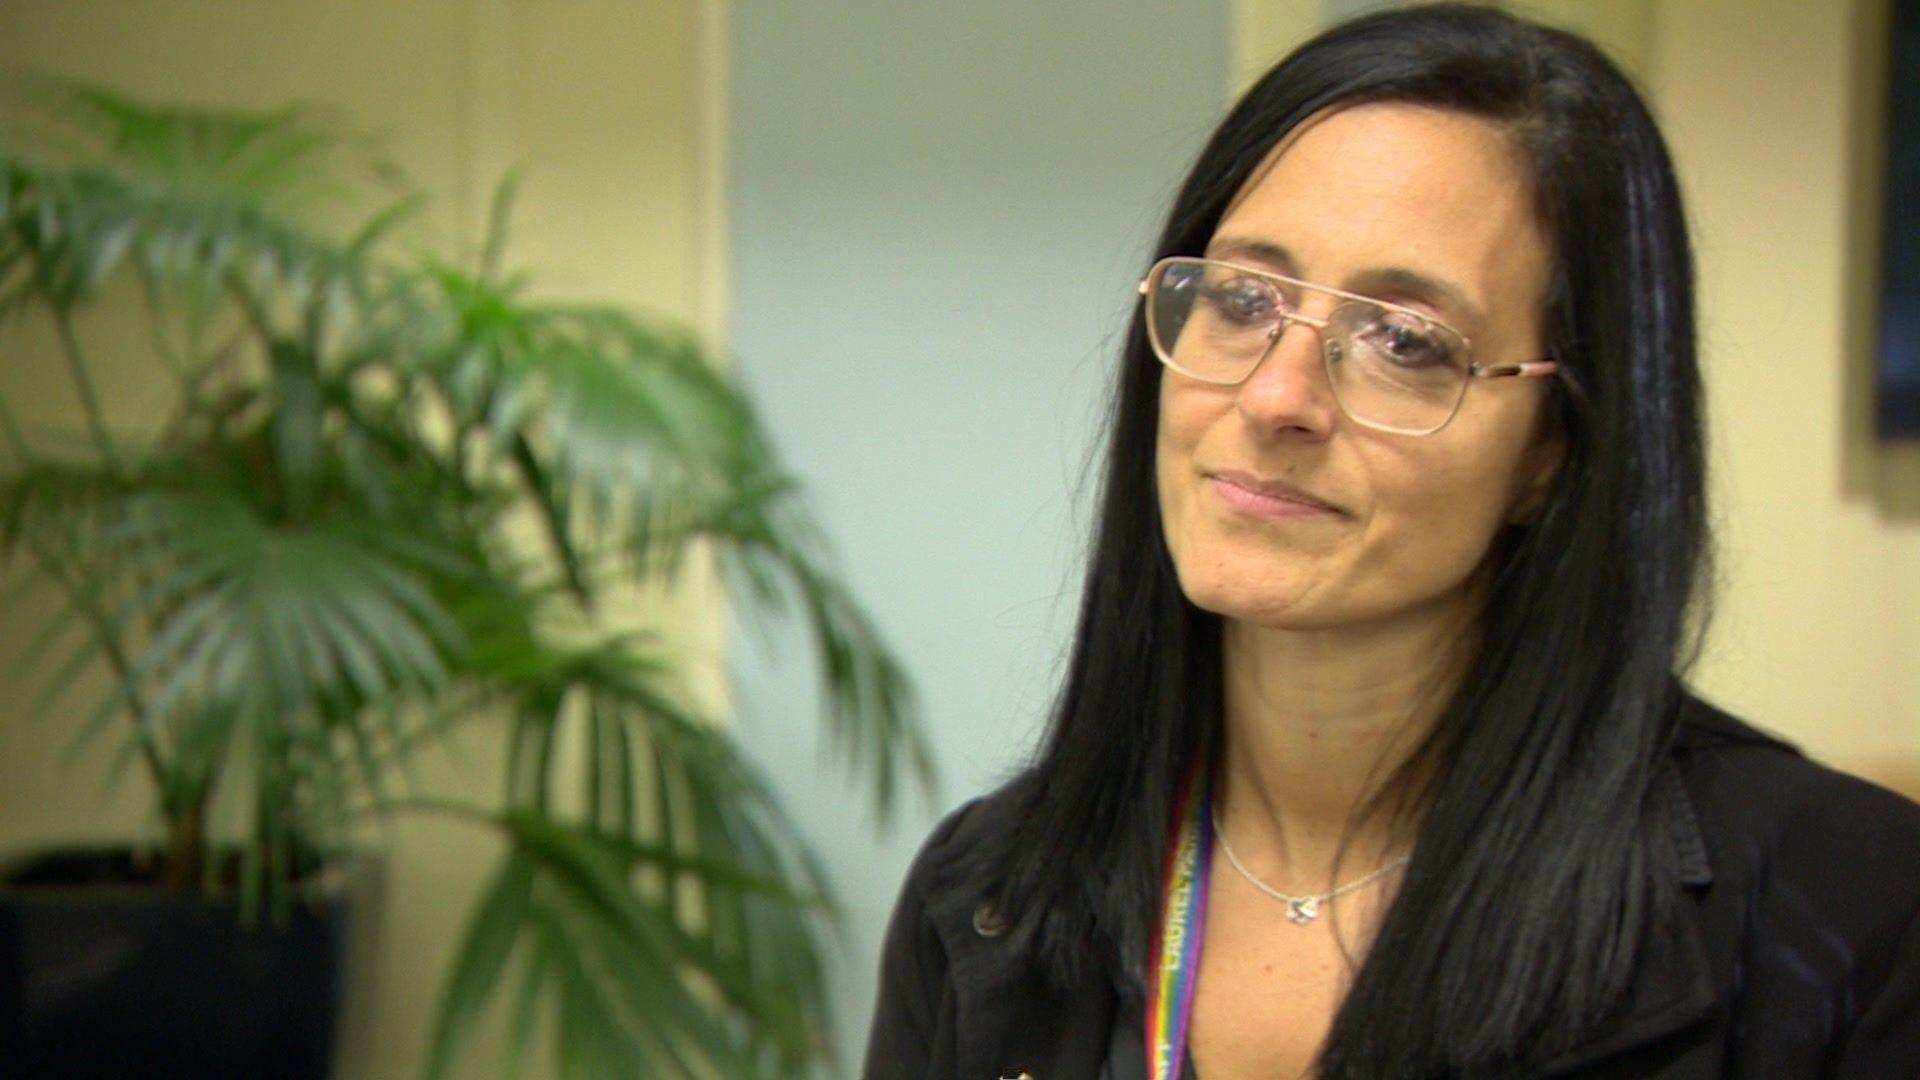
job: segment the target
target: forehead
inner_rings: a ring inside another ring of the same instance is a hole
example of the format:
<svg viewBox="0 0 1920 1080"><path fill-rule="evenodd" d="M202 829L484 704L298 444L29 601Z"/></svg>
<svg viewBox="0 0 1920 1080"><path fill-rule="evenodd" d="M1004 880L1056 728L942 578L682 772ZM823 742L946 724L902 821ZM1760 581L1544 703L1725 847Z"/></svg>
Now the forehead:
<svg viewBox="0 0 1920 1080"><path fill-rule="evenodd" d="M1371 280L1392 280L1398 270L1446 284L1469 309L1456 315L1502 323L1507 312L1534 312L1543 296L1550 258L1534 215L1529 181L1510 134L1493 123L1461 113L1408 104L1382 103L1349 107L1315 115L1284 139L1240 192L1219 225L1209 250L1263 245L1284 251L1282 270L1321 284L1347 288Z"/></svg>

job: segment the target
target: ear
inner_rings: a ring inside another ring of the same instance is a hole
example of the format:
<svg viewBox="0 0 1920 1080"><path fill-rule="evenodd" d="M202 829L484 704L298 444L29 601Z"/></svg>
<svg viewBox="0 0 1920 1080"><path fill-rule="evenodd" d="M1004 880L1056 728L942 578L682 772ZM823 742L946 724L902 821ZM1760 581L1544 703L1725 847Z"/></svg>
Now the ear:
<svg viewBox="0 0 1920 1080"><path fill-rule="evenodd" d="M1566 448L1564 439L1557 429L1549 427L1540 431L1533 440L1521 465L1514 499L1507 516L1507 524L1524 527L1536 523L1549 491L1565 460Z"/></svg>

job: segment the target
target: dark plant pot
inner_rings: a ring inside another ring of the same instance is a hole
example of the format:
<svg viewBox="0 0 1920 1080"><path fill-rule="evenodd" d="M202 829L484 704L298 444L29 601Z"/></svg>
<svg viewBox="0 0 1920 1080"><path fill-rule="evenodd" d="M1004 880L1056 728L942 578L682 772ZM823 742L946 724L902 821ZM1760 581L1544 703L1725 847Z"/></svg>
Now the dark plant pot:
<svg viewBox="0 0 1920 1080"><path fill-rule="evenodd" d="M324 874L281 926L265 915L252 929L241 926L234 902L170 893L134 881L140 876L125 849L49 852L16 863L0 876L0 1076L11 1078L153 1077L326 1079L332 1067L346 962L350 907L343 873Z"/></svg>

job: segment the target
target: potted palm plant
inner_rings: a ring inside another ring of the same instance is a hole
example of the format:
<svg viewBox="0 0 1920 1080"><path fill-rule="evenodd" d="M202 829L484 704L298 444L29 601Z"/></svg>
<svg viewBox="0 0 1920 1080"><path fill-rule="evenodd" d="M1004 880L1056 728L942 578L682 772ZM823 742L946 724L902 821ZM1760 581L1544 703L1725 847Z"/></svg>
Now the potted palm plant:
<svg viewBox="0 0 1920 1080"><path fill-rule="evenodd" d="M326 1013L341 933L338 886L370 822L410 813L448 814L505 838L504 855L475 907L443 992L429 1072L449 1076L476 1015L502 985L514 986L509 1039L514 1059L545 1029L563 1076L795 1074L820 1061L825 1048L821 950L832 910L827 881L726 728L690 704L674 654L613 610L635 583L670 581L692 555L716 566L744 611L792 613L817 644L826 738L887 808L902 784L930 777L904 673L841 582L747 399L688 336L608 307L535 303L501 262L511 184L502 186L478 265L393 256L395 228L421 201L405 198L338 240L296 211L338 157L339 141L297 109L265 115L149 106L92 88L59 92L54 140L11 137L0 147L0 329L41 319L57 345L45 356L6 350L8 363L58 365L79 396L85 425L76 440L0 399L0 558L19 588L50 593L59 610L29 662L48 672L40 716L69 719L82 737L113 740L150 794L157 843L18 861L0 895L0 1058L10 1076L60 1072L56 1052L96 1066L122 1042L148 1076L169 1060L209 1075L259 1075L248 1059L325 1075L326 1022L239 1011L304 978ZM473 724L501 726L510 750L496 801L476 803L424 788L409 763L421 749ZM102 405L101 378L133 362L163 367L174 398L146 430L114 430ZM150 355L101 357L84 345L90 314L125 301L151 325ZM215 1027L241 1030L252 1043L220 1052L279 1055L210 1063ZM272 1027L299 1028L318 1056L253 1045ZM84 948L115 917L126 940L106 954ZM205 1004L208 971L243 1000ZM209 954L247 948L245 979ZM167 1002L228 1017L166 1019ZM263 958L264 941L293 942L293 960ZM159 1046L172 1027L192 1033L188 1050ZM102 915L109 893L136 915ZM178 939L180 919L213 935Z"/></svg>

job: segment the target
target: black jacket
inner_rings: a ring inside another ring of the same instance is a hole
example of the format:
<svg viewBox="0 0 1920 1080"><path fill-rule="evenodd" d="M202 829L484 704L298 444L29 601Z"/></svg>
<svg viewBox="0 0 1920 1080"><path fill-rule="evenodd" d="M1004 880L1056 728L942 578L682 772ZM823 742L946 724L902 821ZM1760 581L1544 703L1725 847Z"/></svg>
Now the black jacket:
<svg viewBox="0 0 1920 1080"><path fill-rule="evenodd" d="M1664 777L1688 898L1677 921L1652 938L1625 1009L1575 1050L1550 1063L1542 1075L1597 1078L1830 1077L1920 1080L1920 805L1815 764L1731 718L1696 702L1688 704ZM871 1080L919 1078L1090 1080L1101 1076L1120 997L1107 978L1069 987L1051 986L1028 958L1004 943L975 883L953 872L973 839L1005 827L1011 801L1005 790L955 810L932 834L910 870L887 933L864 1075Z"/></svg>

